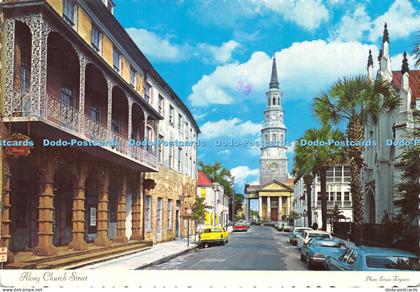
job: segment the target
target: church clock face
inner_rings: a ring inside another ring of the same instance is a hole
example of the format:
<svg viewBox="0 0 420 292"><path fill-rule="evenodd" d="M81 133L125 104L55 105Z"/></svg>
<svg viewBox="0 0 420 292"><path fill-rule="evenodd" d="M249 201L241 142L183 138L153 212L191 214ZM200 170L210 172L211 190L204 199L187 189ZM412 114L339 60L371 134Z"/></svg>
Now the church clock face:
<svg viewBox="0 0 420 292"><path fill-rule="evenodd" d="M271 115L271 119L272 121L276 121L278 119L278 115L274 113L272 114Z"/></svg>
<svg viewBox="0 0 420 292"><path fill-rule="evenodd" d="M269 168L272 172L277 171L279 167L277 163L273 162L271 164L270 162Z"/></svg>

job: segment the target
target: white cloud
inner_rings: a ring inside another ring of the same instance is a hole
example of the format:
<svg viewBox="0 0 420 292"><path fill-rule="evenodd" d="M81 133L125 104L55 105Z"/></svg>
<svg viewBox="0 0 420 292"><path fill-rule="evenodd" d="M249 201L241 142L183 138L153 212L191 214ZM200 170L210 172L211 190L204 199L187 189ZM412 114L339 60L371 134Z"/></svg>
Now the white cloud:
<svg viewBox="0 0 420 292"><path fill-rule="evenodd" d="M392 70L396 70L397 71L401 70L402 65L403 55L402 53L401 53L394 56L391 56L391 64ZM415 60L412 55L407 54L407 57L410 70L411 69L415 69Z"/></svg>
<svg viewBox="0 0 420 292"><path fill-rule="evenodd" d="M207 44L199 44L198 47L200 53L206 61L218 63L222 64L231 61L233 52L238 48L241 47L239 43L233 40L231 40L224 43L220 46L215 46Z"/></svg>
<svg viewBox="0 0 420 292"><path fill-rule="evenodd" d="M261 125L254 123L250 121L243 122L237 118L232 119L228 120L223 119L215 122L209 121L205 123L200 127L202 134L202 138L209 138L207 139L218 137L240 137L250 135L255 135L259 133L261 129Z"/></svg>
<svg viewBox="0 0 420 292"><path fill-rule="evenodd" d="M330 39L333 39L343 41L347 41L358 40L362 39L364 32L371 28L371 19L367 14L364 6L360 5L354 10L344 15L337 29L331 33Z"/></svg>
<svg viewBox="0 0 420 292"><path fill-rule="evenodd" d="M310 90L316 93L341 76L349 75L366 72L366 62L369 49L375 54L377 50L375 46L363 44L356 42L328 42L320 40L293 43L290 47L276 53L277 65L281 90L289 90L302 92ZM252 54L249 60L242 63L236 62L217 67L211 74L203 76L193 87L189 100L193 106L200 107L216 104L230 104L240 101L235 99L234 95L238 100L237 87L238 82L244 82L251 85L252 89L261 94L261 99L265 101L263 93L268 87L272 60L265 52L257 51ZM285 95L284 98L293 98L302 96ZM314 96L304 96L309 99Z"/></svg>
<svg viewBox="0 0 420 292"><path fill-rule="evenodd" d="M231 174L235 177L235 184L238 183L236 184L242 185L246 183L248 179L253 179L254 181L257 176L258 178L259 173L259 169L251 169L247 166L238 166L230 170Z"/></svg>
<svg viewBox="0 0 420 292"><path fill-rule="evenodd" d="M152 59L161 61L172 62L177 62L194 57L198 58L210 63L222 64L231 61L233 52L242 46L236 40L230 40L221 44L220 46L204 43L200 43L195 45L191 44L175 44L168 36L161 36L151 31L140 28L126 28L127 31L131 37L146 56Z"/></svg>
<svg viewBox="0 0 420 292"><path fill-rule="evenodd" d="M323 22L329 20L329 13L327 8L323 5L322 1L316 0L301 0L297 1L287 0L230 0L226 1L214 0L208 0L204 1L197 1L192 13L199 16L199 20L205 23L211 23L219 26L236 28L240 26L239 23L261 16L265 18L268 12L278 15L286 20L294 23L306 30L312 30L316 28Z"/></svg>
<svg viewBox="0 0 420 292"><path fill-rule="evenodd" d="M385 23L387 22L391 40L404 38L417 31L420 26L420 13L413 6L410 0L395 0L384 14L372 19L368 16L363 5L358 5L354 11L346 13L342 18L337 29L330 34L330 39L343 40L341 41L356 40L361 40L366 32L370 41L374 42L382 37Z"/></svg>
<svg viewBox="0 0 420 292"><path fill-rule="evenodd" d="M231 152L227 149L225 149L218 152L218 154L220 154L224 156L226 156L230 155Z"/></svg>
<svg viewBox="0 0 420 292"><path fill-rule="evenodd" d="M180 61L186 57L184 50L187 48L182 46L173 44L171 43L169 38L160 36L153 32L140 28L127 28L126 30L131 37L146 56L155 59L165 61Z"/></svg>
<svg viewBox="0 0 420 292"><path fill-rule="evenodd" d="M420 13L413 7L412 3L408 0L395 0L386 13L376 18L373 23L373 28L370 33L369 38L371 41L375 41L382 36L383 32L383 28L385 21L388 25L388 29L390 34L390 39L397 39L406 37L412 33L418 30L420 26Z"/></svg>
<svg viewBox="0 0 420 292"><path fill-rule="evenodd" d="M287 147L286 153L294 153L295 149L296 141L294 141L289 145Z"/></svg>

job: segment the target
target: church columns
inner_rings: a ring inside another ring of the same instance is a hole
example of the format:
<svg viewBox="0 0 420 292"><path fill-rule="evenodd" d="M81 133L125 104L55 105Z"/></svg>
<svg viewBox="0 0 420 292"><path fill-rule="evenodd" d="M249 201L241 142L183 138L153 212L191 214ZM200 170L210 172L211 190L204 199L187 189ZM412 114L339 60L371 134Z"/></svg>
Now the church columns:
<svg viewBox="0 0 420 292"><path fill-rule="evenodd" d="M259 218L261 221L263 213L263 211L262 198L263 197L259 196Z"/></svg>
<svg viewBox="0 0 420 292"><path fill-rule="evenodd" d="M282 219L282 198L280 195L279 199L278 210L278 220L281 221Z"/></svg>
<svg viewBox="0 0 420 292"><path fill-rule="evenodd" d="M288 217L290 214L290 208L291 210L290 201L290 196L288 196L287 198L286 209L287 207L286 214Z"/></svg>
<svg viewBox="0 0 420 292"><path fill-rule="evenodd" d="M271 202L270 197L267 197L267 205L266 210L267 220L270 220L271 218Z"/></svg>

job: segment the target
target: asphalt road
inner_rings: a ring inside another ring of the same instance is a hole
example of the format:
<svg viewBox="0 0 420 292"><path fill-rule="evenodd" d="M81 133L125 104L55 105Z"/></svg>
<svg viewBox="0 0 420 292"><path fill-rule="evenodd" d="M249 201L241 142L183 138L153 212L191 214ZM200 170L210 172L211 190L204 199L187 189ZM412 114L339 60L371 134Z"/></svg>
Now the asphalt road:
<svg viewBox="0 0 420 292"><path fill-rule="evenodd" d="M229 241L225 246L213 246L196 250L173 259L165 263L148 267L147 270L278 270L306 270L304 263L300 261L297 249L288 242L287 233L279 232L272 227L253 226L246 232L237 232L230 234Z"/></svg>

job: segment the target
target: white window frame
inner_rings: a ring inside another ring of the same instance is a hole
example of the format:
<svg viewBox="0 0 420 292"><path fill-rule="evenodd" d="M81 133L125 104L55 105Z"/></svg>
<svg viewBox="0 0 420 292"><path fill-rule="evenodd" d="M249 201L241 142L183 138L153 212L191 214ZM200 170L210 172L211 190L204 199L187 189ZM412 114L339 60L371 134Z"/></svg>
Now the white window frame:
<svg viewBox="0 0 420 292"><path fill-rule="evenodd" d="M151 232L152 230L151 219L152 221L152 197L147 195L145 197L146 200L145 205L146 209L145 228L146 232Z"/></svg>
<svg viewBox="0 0 420 292"><path fill-rule="evenodd" d="M101 54L102 50L102 33L99 28L95 25L93 23L92 28L91 45L94 50L99 54ZM98 43L96 47L96 44L94 42L95 31L97 32L98 38Z"/></svg>

